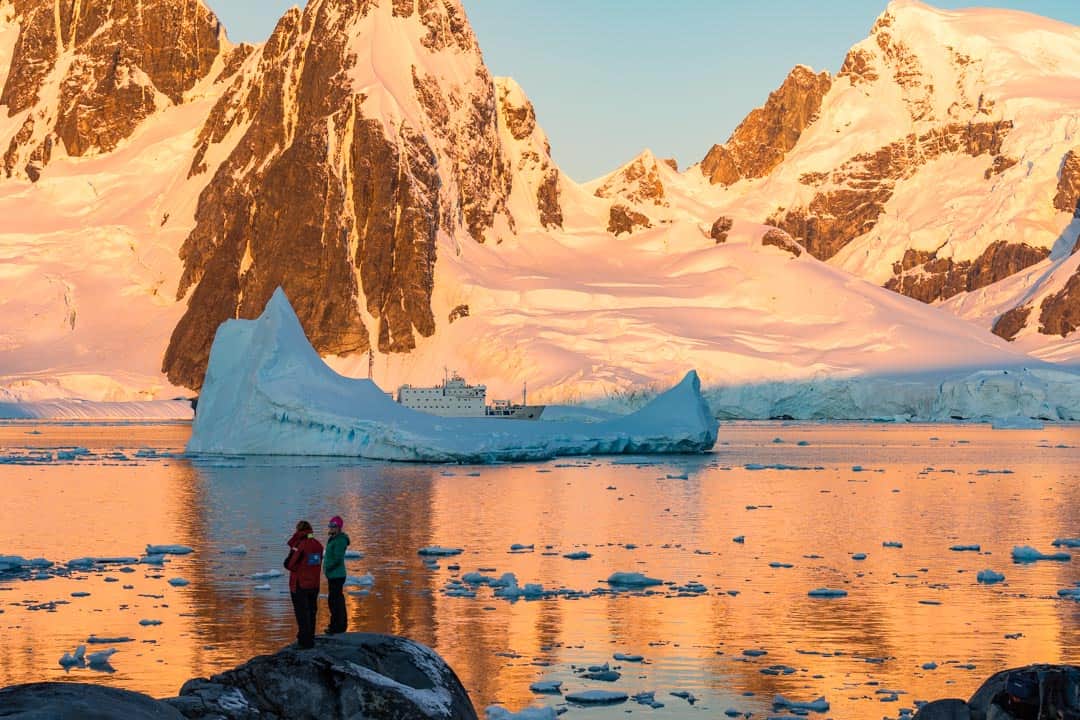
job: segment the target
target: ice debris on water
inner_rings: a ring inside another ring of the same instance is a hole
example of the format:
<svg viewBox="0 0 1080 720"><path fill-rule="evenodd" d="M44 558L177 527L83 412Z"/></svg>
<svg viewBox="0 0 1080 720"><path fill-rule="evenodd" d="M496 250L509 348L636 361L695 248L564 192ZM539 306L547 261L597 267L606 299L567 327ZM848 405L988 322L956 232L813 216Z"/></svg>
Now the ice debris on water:
<svg viewBox="0 0 1080 720"><path fill-rule="evenodd" d="M371 573L367 573L361 576L349 576L344 583L345 586L364 587L370 587L374 585L375 581Z"/></svg>
<svg viewBox="0 0 1080 720"><path fill-rule="evenodd" d="M622 703L628 700L629 696L625 692L601 690L586 690L572 693L566 695L565 699L569 702L582 705L608 705Z"/></svg>
<svg viewBox="0 0 1080 720"><path fill-rule="evenodd" d="M985 584L992 584L1002 582L1005 580L1005 575L990 569L986 569L978 572L977 577L977 582Z"/></svg>
<svg viewBox="0 0 1080 720"><path fill-rule="evenodd" d="M462 548L436 546L429 546L419 549L417 555L433 557L446 557L458 555L464 552Z"/></svg>
<svg viewBox="0 0 1080 720"><path fill-rule="evenodd" d="M1029 546L1015 546L1012 551L1012 557L1014 561L1018 563L1025 563L1045 560L1062 562L1071 560L1071 555L1064 552L1045 554Z"/></svg>
<svg viewBox="0 0 1080 720"><path fill-rule="evenodd" d="M345 551L345 559L361 559L365 557L365 555L362 551L349 549Z"/></svg>
<svg viewBox="0 0 1080 720"><path fill-rule="evenodd" d="M188 585L189 581L184 578L180 577L175 577L168 580L169 584L175 587L183 587Z"/></svg>
<svg viewBox="0 0 1080 720"><path fill-rule="evenodd" d="M648 577L641 573L631 572L615 572L609 576L606 582L610 585L620 587L646 587L664 584L662 580L655 578Z"/></svg>
<svg viewBox="0 0 1080 720"><path fill-rule="evenodd" d="M486 720L556 720L558 715L554 707L533 707L525 708L517 712L512 712L501 706L493 705L485 708Z"/></svg>
<svg viewBox="0 0 1080 720"><path fill-rule="evenodd" d="M238 545L222 550L223 554L232 555L245 555L249 552L245 545Z"/></svg>
<svg viewBox="0 0 1080 720"><path fill-rule="evenodd" d="M537 694L561 694L562 681L556 680L542 680L532 683L529 687L530 691Z"/></svg>
<svg viewBox="0 0 1080 720"><path fill-rule="evenodd" d="M613 656L614 661L638 663L643 662L644 658L642 655L634 654L615 653Z"/></svg>
<svg viewBox="0 0 1080 720"><path fill-rule="evenodd" d="M981 552L981 545L977 544L958 544L950 547L949 550L957 552L965 552L969 551L974 552Z"/></svg>
<svg viewBox="0 0 1080 720"><path fill-rule="evenodd" d="M588 559L592 557L591 553L584 551L574 551L576 552L567 553L563 555L564 558L572 560L583 560Z"/></svg>
<svg viewBox="0 0 1080 720"><path fill-rule="evenodd" d="M143 619L139 621L139 625L146 627L153 626L157 626L162 624L162 620L150 619Z"/></svg>
<svg viewBox="0 0 1080 720"><path fill-rule="evenodd" d="M845 597L849 594L845 590L823 587L808 591L808 596L814 598L834 598Z"/></svg>
<svg viewBox="0 0 1080 720"><path fill-rule="evenodd" d="M1080 538L1058 538L1053 541L1052 546L1057 547L1080 548Z"/></svg>
<svg viewBox="0 0 1080 720"><path fill-rule="evenodd" d="M92 634L86 641L89 644L120 644L134 641L133 638L124 636L110 637L100 637Z"/></svg>
<svg viewBox="0 0 1080 720"><path fill-rule="evenodd" d="M145 552L147 556L172 554L173 555L183 555L190 554L194 552L193 548L182 545L155 545L147 544Z"/></svg>
<svg viewBox="0 0 1080 720"><path fill-rule="evenodd" d="M63 668L69 668L77 666L81 667L85 665L86 645L79 645L73 653L66 653L60 658L59 663Z"/></svg>
<svg viewBox="0 0 1080 720"><path fill-rule="evenodd" d="M830 705L823 696L811 702L800 702L790 700L779 694L773 698L773 706L777 709L788 709L797 712L801 710L822 713L829 712Z"/></svg>
<svg viewBox="0 0 1080 720"><path fill-rule="evenodd" d="M87 655L86 658L91 667L104 667L109 665L112 656L119 651L114 648L109 648L111 649L104 650Z"/></svg>
<svg viewBox="0 0 1080 720"><path fill-rule="evenodd" d="M898 541L885 541L882 543L882 547L891 548L903 548L903 543Z"/></svg>
<svg viewBox="0 0 1080 720"><path fill-rule="evenodd" d="M251 575L251 579L256 580L262 580L280 577L283 575L282 570L273 569L268 571L255 573Z"/></svg>

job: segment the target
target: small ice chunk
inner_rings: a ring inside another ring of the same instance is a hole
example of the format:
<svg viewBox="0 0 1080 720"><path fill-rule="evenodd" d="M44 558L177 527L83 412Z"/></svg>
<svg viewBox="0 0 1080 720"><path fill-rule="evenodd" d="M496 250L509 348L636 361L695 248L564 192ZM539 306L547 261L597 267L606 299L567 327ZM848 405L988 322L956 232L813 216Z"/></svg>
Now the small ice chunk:
<svg viewBox="0 0 1080 720"><path fill-rule="evenodd" d="M632 654L616 653L612 656L614 660L622 662L629 662L638 663L643 662L644 658L642 655Z"/></svg>
<svg viewBox="0 0 1080 720"><path fill-rule="evenodd" d="M979 583L990 584L998 583L1005 580L1005 575L994 571L990 569L986 569L978 572L977 576L977 580Z"/></svg>
<svg viewBox="0 0 1080 720"><path fill-rule="evenodd" d="M530 691L539 694L561 694L562 681L556 680L542 680L532 683L530 686Z"/></svg>
<svg viewBox="0 0 1080 720"><path fill-rule="evenodd" d="M367 587L373 586L375 582L374 578L369 572L359 577L353 576L349 576L344 583L346 586Z"/></svg>
<svg viewBox="0 0 1080 720"><path fill-rule="evenodd" d="M110 637L101 637L94 635L92 635L85 641L90 644L120 644L134 641L134 639L126 636Z"/></svg>
<svg viewBox="0 0 1080 720"><path fill-rule="evenodd" d="M904 543L897 541L885 541L882 543L882 547L891 548L902 548Z"/></svg>
<svg viewBox="0 0 1080 720"><path fill-rule="evenodd" d="M118 650L114 648L92 653L86 656L87 661L91 667L104 667L109 665L110 659Z"/></svg>
<svg viewBox="0 0 1080 720"><path fill-rule="evenodd" d="M937 663L931 661L931 662L924 663L921 667L925 670L934 670L938 667Z"/></svg>
<svg viewBox="0 0 1080 720"><path fill-rule="evenodd" d="M189 581L181 577L175 577L168 580L169 584L175 587L183 587L188 585Z"/></svg>
<svg viewBox="0 0 1080 720"><path fill-rule="evenodd" d="M970 551L975 552L981 552L981 545L977 544L957 544L959 545L954 545L949 548L951 551L960 552Z"/></svg>
<svg viewBox="0 0 1080 720"><path fill-rule="evenodd" d="M746 543L745 542L745 536L741 535L735 537L731 540L735 543L742 544Z"/></svg>
<svg viewBox="0 0 1080 720"><path fill-rule="evenodd" d="M1057 547L1080 548L1080 538L1058 538L1053 541L1052 546Z"/></svg>
<svg viewBox="0 0 1080 720"><path fill-rule="evenodd" d="M591 553L584 551L577 551L569 553L563 555L564 558L574 560L583 560L588 559L592 557Z"/></svg>
<svg viewBox="0 0 1080 720"><path fill-rule="evenodd" d="M345 555L345 559L361 559L365 557L365 555L362 551L356 550L346 550Z"/></svg>
<svg viewBox="0 0 1080 720"><path fill-rule="evenodd" d="M607 584L622 587L646 587L660 585L664 582L659 579L648 577L641 573L629 572L614 572L607 580Z"/></svg>
<svg viewBox="0 0 1080 720"><path fill-rule="evenodd" d="M223 554L232 555L245 555L249 552L245 545L238 545L222 550Z"/></svg>
<svg viewBox="0 0 1080 720"><path fill-rule="evenodd" d="M866 553L855 553L851 556L853 560L859 561L864 560L868 557Z"/></svg>
<svg viewBox="0 0 1080 720"><path fill-rule="evenodd" d="M143 619L139 621L139 625L146 627L153 626L157 626L162 624L162 620L150 619Z"/></svg>
<svg viewBox="0 0 1080 720"><path fill-rule="evenodd" d="M457 548L437 546L428 546L420 549L418 552L419 555L424 556L445 557L458 555L463 552L463 548Z"/></svg>
<svg viewBox="0 0 1080 720"><path fill-rule="evenodd" d="M556 720L558 715L554 707L533 707L525 708L515 713L497 705L492 705L485 708L486 720Z"/></svg>
<svg viewBox="0 0 1080 720"><path fill-rule="evenodd" d="M167 554L180 555L190 554L194 552L193 548L187 546L171 544L159 545L154 545L148 544L145 551L147 556L154 555L163 555Z"/></svg>
<svg viewBox="0 0 1080 720"><path fill-rule="evenodd" d="M790 700L779 694L774 697L773 702L774 709L785 708L794 711L803 710L821 713L829 712L830 705L823 696L811 702L800 702Z"/></svg>
<svg viewBox="0 0 1080 720"><path fill-rule="evenodd" d="M528 544L528 545L517 543L515 543L510 546L510 552L515 553L520 553L524 552L533 551L535 548L534 544Z"/></svg>
<svg viewBox="0 0 1080 720"><path fill-rule="evenodd" d="M140 559L140 564L145 564L161 566L165 563L166 559L165 554L152 554Z"/></svg>
<svg viewBox="0 0 1080 720"><path fill-rule="evenodd" d="M1045 554L1029 546L1015 546L1012 551L1012 557L1014 562L1021 563L1033 562L1042 560L1059 561L1071 561L1071 555L1064 552Z"/></svg>
<svg viewBox="0 0 1080 720"><path fill-rule="evenodd" d="M251 579L256 580L262 580L280 577L284 574L281 570L272 569L268 571L255 573L251 575Z"/></svg>
<svg viewBox="0 0 1080 720"><path fill-rule="evenodd" d="M83 591L77 591L70 593L71 597L79 598L86 597L90 596L91 593Z"/></svg>
<svg viewBox="0 0 1080 720"><path fill-rule="evenodd" d="M271 585L267 583L256 585L252 588L257 591L267 591L271 590Z"/></svg>
<svg viewBox="0 0 1080 720"><path fill-rule="evenodd" d="M569 702L582 705L607 705L623 703L628 700L628 696L625 692L601 690L587 690L571 693L565 696L566 700Z"/></svg>
<svg viewBox="0 0 1080 720"><path fill-rule="evenodd" d="M60 658L59 663L62 667L68 668L85 664L86 645L79 645L73 653L66 653Z"/></svg>
<svg viewBox="0 0 1080 720"><path fill-rule="evenodd" d="M815 598L834 598L845 597L849 594L845 590L823 587L809 591L807 596Z"/></svg>

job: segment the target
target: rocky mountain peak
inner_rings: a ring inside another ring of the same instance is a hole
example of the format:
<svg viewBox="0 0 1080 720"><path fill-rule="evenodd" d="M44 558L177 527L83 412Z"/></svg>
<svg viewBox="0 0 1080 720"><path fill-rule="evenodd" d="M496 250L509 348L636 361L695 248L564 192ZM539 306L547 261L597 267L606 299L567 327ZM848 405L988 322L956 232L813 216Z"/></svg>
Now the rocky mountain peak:
<svg viewBox="0 0 1080 720"><path fill-rule="evenodd" d="M22 117L13 136L0 138L4 173L9 177L24 172L35 180L59 146L71 157L112 150L160 107L182 103L187 92L209 74L225 43L217 17L199 0L77 0L61 3L54 0L13 0L12 6L19 30L0 96L0 111L11 118Z"/></svg>
<svg viewBox="0 0 1080 720"><path fill-rule="evenodd" d="M499 110L498 122L503 153L512 171L513 180L509 207L516 226L520 229L527 227L562 227L563 222L561 173L552 160L548 138L538 123L534 106L518 83L511 78L502 77L494 79Z"/></svg>
<svg viewBox="0 0 1080 720"><path fill-rule="evenodd" d="M609 199L618 197L637 205L651 204L656 205L666 205L665 197L664 172L675 172L667 162L658 161L650 149L646 149L634 159L604 179L594 193L596 197Z"/></svg>
<svg viewBox="0 0 1080 720"><path fill-rule="evenodd" d="M712 146L699 167L712 184L731 185L742 178L762 178L781 163L787 154L795 145L805 129L817 119L824 98L833 84L829 72L816 73L810 68L800 65L792 70L778 89L772 92L763 106L752 111L739 125L725 144Z"/></svg>

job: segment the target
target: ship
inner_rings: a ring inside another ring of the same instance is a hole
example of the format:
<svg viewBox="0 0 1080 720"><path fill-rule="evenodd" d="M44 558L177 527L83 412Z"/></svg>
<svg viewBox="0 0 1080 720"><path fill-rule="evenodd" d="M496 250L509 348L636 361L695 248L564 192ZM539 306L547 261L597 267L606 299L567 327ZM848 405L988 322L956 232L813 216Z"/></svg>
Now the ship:
<svg viewBox="0 0 1080 720"><path fill-rule="evenodd" d="M442 384L428 387L419 387L406 384L398 388L396 400L399 404L421 412L443 417L489 417L524 420L538 420L545 406L527 404L527 388L523 385L522 400L520 404L507 400L495 400L489 405L486 398L487 389L485 385L470 385L457 371L444 377Z"/></svg>

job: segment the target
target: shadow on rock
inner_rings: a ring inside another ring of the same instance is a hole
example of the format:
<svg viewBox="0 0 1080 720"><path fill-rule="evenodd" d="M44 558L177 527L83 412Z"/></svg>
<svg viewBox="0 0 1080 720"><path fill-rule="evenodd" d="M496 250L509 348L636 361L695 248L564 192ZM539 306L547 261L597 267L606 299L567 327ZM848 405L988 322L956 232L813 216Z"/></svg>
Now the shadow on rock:
<svg viewBox="0 0 1080 720"><path fill-rule="evenodd" d="M985 682L968 701L953 699L935 701L923 706L915 716L915 720L1080 720L1080 667L1061 665L1032 665L998 673Z"/></svg>
<svg viewBox="0 0 1080 720"><path fill-rule="evenodd" d="M0 690L0 718L15 718L22 720L183 720L185 716L165 703L140 693L88 684L47 682L13 686Z"/></svg>

